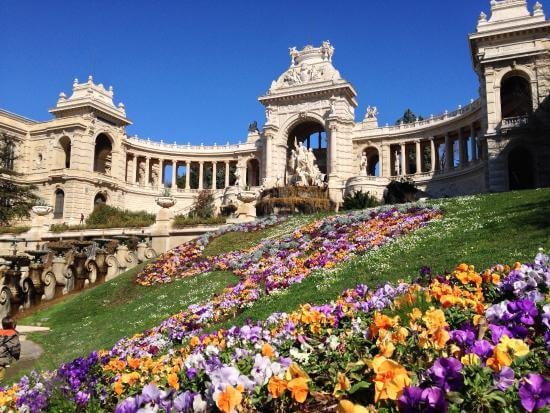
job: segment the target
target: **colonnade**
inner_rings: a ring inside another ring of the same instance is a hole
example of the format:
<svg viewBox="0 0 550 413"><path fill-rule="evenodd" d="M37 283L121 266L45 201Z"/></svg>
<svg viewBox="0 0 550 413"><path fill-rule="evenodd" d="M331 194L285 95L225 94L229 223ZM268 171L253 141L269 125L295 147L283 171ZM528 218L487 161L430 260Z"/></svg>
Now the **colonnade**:
<svg viewBox="0 0 550 413"><path fill-rule="evenodd" d="M477 138L481 133L481 127L473 122L471 125L428 137L420 137L382 145L382 155L383 163L381 170L381 176L399 176L450 171L456 168L462 168L483 158L483 152L482 141ZM427 155L429 150L429 163Z"/></svg>
<svg viewBox="0 0 550 413"><path fill-rule="evenodd" d="M200 190L205 189L222 189L233 184L235 180L235 171L237 168L237 160L231 160L210 161L202 160L186 160L182 161L171 159L156 158L148 155L143 155L129 152L127 155L126 168L126 183L147 187L164 187L165 183L172 188L177 188L178 168L184 166L185 170L184 174L185 178L183 186L179 189L187 190L196 189ZM206 176L205 169L207 168L211 169L211 179L207 186L205 180ZM171 176L168 183L165 174L165 168L171 165ZM224 172L223 181L217 177L219 163ZM191 178L191 175L199 174L197 179L195 176Z"/></svg>

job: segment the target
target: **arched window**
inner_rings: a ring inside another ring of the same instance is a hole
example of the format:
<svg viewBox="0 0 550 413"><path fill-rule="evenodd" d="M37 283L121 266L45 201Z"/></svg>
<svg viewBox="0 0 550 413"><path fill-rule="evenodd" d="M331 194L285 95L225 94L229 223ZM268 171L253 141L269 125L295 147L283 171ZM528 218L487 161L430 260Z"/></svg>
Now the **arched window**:
<svg viewBox="0 0 550 413"><path fill-rule="evenodd" d="M105 174L110 175L111 171L112 153L112 145L110 139L104 134L99 134L96 139L94 157L94 171Z"/></svg>
<svg viewBox="0 0 550 413"><path fill-rule="evenodd" d="M70 168L71 152L71 139L65 136L59 140L59 144L62 150L62 152L60 155L60 166L63 168Z"/></svg>
<svg viewBox="0 0 550 413"><path fill-rule="evenodd" d="M59 189L55 191L54 213L54 218L58 219L63 217L64 207L64 191L60 189Z"/></svg>
<svg viewBox="0 0 550 413"><path fill-rule="evenodd" d="M361 161L363 168L366 166L366 174L369 176L380 176L379 165L379 153L377 148L373 147L365 148L361 154ZM365 171L361 171L362 175ZM366 160L366 165L364 164Z"/></svg>
<svg viewBox="0 0 550 413"><path fill-rule="evenodd" d="M501 84L500 95L501 93L501 115L502 119L524 116L532 112L532 100L531 87L529 81L523 77L516 74L504 78Z"/></svg>

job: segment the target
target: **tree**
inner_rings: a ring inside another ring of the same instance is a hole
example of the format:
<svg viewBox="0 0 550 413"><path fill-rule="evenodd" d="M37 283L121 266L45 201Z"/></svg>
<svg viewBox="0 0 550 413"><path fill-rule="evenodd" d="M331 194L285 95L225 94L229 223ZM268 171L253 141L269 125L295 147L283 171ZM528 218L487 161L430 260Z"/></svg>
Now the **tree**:
<svg viewBox="0 0 550 413"><path fill-rule="evenodd" d="M417 121L421 121L425 119L420 115L418 116L414 114L410 108L406 109L402 117L400 118L396 121L396 125L401 124L408 124L413 123Z"/></svg>
<svg viewBox="0 0 550 413"><path fill-rule="evenodd" d="M0 134L0 226L8 226L12 220L30 216L30 210L37 202L39 198L34 192L36 187L29 185L24 185L17 182L19 175L14 169L14 163L16 159L15 152L15 141L12 137L4 133Z"/></svg>
<svg viewBox="0 0 550 413"><path fill-rule="evenodd" d="M199 191L196 198L192 209L189 214L190 217L208 218L212 217L214 214L214 207L215 209L213 192L207 189Z"/></svg>

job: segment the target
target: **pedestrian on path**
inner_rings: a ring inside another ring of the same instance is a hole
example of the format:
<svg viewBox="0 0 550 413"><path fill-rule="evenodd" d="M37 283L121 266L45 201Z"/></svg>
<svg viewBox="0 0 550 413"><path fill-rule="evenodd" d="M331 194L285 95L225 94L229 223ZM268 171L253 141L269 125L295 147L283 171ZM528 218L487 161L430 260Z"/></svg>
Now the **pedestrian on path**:
<svg viewBox="0 0 550 413"><path fill-rule="evenodd" d="M10 364L15 360L19 360L21 351L21 347L19 337L17 331L15 330L16 326L16 321L12 316L7 316L2 319L2 329L0 329L0 383L5 379L6 371Z"/></svg>

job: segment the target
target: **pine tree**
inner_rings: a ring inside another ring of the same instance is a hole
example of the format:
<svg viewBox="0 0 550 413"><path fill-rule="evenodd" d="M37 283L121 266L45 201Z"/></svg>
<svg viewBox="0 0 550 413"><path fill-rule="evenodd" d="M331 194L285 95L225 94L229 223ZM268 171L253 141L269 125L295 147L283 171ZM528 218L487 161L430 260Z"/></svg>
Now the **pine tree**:
<svg viewBox="0 0 550 413"><path fill-rule="evenodd" d="M421 121L425 119L421 115L417 116L411 109L406 109L406 110L401 118L400 118L396 121L396 125L413 123L417 121Z"/></svg>
<svg viewBox="0 0 550 413"><path fill-rule="evenodd" d="M16 159L15 152L15 143L12 137L4 133L0 134L0 226L7 226L16 218L30 217L29 211L39 200L38 196L34 193L35 187L30 185L24 185L17 182L20 175L14 171L14 163Z"/></svg>

